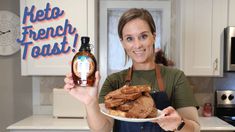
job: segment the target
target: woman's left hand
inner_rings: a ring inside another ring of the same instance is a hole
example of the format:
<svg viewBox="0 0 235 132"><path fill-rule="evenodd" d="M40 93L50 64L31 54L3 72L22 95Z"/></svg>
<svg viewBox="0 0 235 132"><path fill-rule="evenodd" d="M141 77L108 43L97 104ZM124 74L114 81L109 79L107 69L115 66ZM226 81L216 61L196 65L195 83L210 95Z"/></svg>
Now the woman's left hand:
<svg viewBox="0 0 235 132"><path fill-rule="evenodd" d="M162 109L162 114L166 116L159 117L157 120L152 121L155 123L158 123L160 127L166 131L173 131L178 127L181 122L181 118L182 119L180 115L178 113L173 107L170 106L168 107L163 110Z"/></svg>

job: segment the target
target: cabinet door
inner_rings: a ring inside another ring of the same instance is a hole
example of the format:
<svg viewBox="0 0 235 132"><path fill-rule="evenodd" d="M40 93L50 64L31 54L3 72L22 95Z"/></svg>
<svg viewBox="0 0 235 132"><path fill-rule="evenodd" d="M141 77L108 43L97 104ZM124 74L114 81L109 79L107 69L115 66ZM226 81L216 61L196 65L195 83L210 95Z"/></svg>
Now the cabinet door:
<svg viewBox="0 0 235 132"><path fill-rule="evenodd" d="M189 76L218 76L222 75L223 67L223 58L222 60L223 52L223 31L226 26L227 22L227 0L220 1L222 0L181 0L181 28L182 34L181 38L182 42L181 67L185 74Z"/></svg>
<svg viewBox="0 0 235 132"><path fill-rule="evenodd" d="M75 27L76 29L75 33L64 33L62 36L50 37L46 39L42 39L36 40L32 38L27 39L33 43L28 46L26 51L26 46L22 45L21 48L21 53L22 75L64 75L70 71L70 63L75 53L79 50L80 44L80 40L81 36L90 36L90 43L96 46L96 40L95 31L96 33L95 24L96 24L95 13L96 13L95 8L96 5L95 0L67 0L55 1L45 0L41 1L33 0L22 0L20 4L21 18L21 33L24 33L23 27L28 26L33 26L32 30L37 33L41 28L48 32L48 28L58 29L59 34L64 30L68 31L70 27L72 32ZM50 17L53 13L54 9L54 14L58 13L58 8L62 11L63 9L64 13L60 17L51 19L33 22L30 19L36 18L36 14L41 15L41 20L43 17L42 13L48 11L47 15ZM28 17L27 21L24 25L23 23L24 12L27 6L29 12L34 5L34 16ZM46 8L48 3L50 4L49 9ZM63 41L67 43L66 45L61 44ZM63 45L65 51L61 52ZM94 47L92 53L96 54ZM42 54L37 56L37 52L39 52ZM65 27L67 21L67 30ZM21 39L23 36L21 34ZM38 11L41 10L41 12Z"/></svg>

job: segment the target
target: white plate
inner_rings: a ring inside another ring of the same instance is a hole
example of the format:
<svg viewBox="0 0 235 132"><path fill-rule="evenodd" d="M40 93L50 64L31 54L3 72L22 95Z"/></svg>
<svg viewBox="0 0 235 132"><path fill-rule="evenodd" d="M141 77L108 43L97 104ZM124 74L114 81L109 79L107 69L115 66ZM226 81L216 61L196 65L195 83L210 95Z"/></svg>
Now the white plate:
<svg viewBox="0 0 235 132"><path fill-rule="evenodd" d="M103 102L102 104L99 104L101 113L103 113L103 114L118 120L126 121L131 122L147 122L155 120L162 116L165 116L161 113L163 112L159 110L158 111L157 113L158 113L156 117L154 118L143 118L145 119L137 118L128 118L117 116L112 115L108 114L108 111L105 106Z"/></svg>

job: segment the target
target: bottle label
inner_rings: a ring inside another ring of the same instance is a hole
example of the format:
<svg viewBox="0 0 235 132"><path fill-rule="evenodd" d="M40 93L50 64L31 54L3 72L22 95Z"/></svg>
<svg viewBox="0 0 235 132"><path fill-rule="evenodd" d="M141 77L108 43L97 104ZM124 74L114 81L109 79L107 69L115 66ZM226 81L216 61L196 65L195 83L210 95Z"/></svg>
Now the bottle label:
<svg viewBox="0 0 235 132"><path fill-rule="evenodd" d="M74 62L73 64L74 70L75 75L81 78L81 85L86 85L87 83L87 77L88 77L94 72L95 68L95 64L93 60L88 56L78 56Z"/></svg>

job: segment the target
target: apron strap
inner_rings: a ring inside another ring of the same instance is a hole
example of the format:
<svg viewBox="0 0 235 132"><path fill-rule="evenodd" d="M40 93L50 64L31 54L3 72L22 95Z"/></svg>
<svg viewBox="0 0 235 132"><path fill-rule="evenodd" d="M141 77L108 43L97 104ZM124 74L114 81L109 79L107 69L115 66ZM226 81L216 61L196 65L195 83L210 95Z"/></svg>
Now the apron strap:
<svg viewBox="0 0 235 132"><path fill-rule="evenodd" d="M131 81L132 76L133 66L129 68L128 71L127 76L125 78L125 85L129 86Z"/></svg>
<svg viewBox="0 0 235 132"><path fill-rule="evenodd" d="M156 77L158 84L158 86L160 91L164 91L164 85L161 74L160 69L160 67L156 64L155 70L157 78ZM125 78L125 85L129 86L131 81L133 69L133 66L129 68L128 71L127 76Z"/></svg>
<svg viewBox="0 0 235 132"><path fill-rule="evenodd" d="M160 68L159 65L156 65L156 72L157 80L159 88L159 89L162 93L164 90L164 85L163 80L161 74Z"/></svg>

